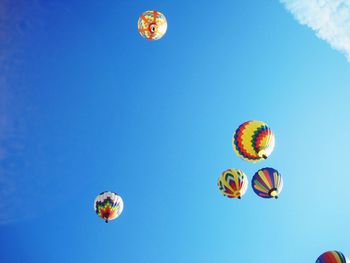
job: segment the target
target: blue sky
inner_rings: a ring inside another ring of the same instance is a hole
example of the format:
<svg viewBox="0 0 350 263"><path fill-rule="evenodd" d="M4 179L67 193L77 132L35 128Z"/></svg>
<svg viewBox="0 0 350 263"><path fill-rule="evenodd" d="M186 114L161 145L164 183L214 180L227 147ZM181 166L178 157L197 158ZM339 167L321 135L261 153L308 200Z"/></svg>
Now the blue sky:
<svg viewBox="0 0 350 263"><path fill-rule="evenodd" d="M0 238L2 259L7 262L177 262L280 262L314 262L323 251L336 249L350 256L349 241L350 193L348 189L350 178L348 174L350 71L348 58L346 27L337 20L331 25L344 33L345 45L333 44L334 36L322 34L325 26L310 18L309 9L291 9L304 1L268 1L228 1L204 2L179 0L175 1L66 1L50 0L10 1L2 0L0 4L2 17L0 21L0 63ZM243 169L250 181L254 172L263 167L275 167L284 177L284 188L278 200L264 200L256 196L250 187L242 200L227 199L217 190L217 180L221 172L229 168ZM252 119L266 121L276 133L276 147L269 159L257 164L246 163L234 154L231 144L231 136L240 123ZM137 31L138 15L148 9L156 9L167 15L168 32L160 41L144 41ZM96 195L105 190L117 191L124 198L124 213L116 220L107 225L93 213L93 201Z"/></svg>

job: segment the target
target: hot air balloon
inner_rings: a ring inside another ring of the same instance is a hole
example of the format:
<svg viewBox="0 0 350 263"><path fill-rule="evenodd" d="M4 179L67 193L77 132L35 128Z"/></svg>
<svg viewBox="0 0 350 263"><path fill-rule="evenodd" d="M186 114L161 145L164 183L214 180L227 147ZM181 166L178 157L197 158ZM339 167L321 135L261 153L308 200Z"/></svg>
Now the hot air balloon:
<svg viewBox="0 0 350 263"><path fill-rule="evenodd" d="M109 223L107 222L116 218L122 213L124 204L122 199L118 194L113 192L105 191L98 195L95 200L94 204L94 208L97 215L103 219L104 219L106 223Z"/></svg>
<svg viewBox="0 0 350 263"><path fill-rule="evenodd" d="M335 251L327 251L317 258L316 263L349 263L350 261L347 257L344 256L341 252Z"/></svg>
<svg viewBox="0 0 350 263"><path fill-rule="evenodd" d="M149 40L157 40L163 37L167 30L167 22L165 17L161 12L154 10L150 11L146 11L140 15L138 22L138 30L141 35L145 38Z"/></svg>
<svg viewBox="0 0 350 263"><path fill-rule="evenodd" d="M229 198L238 198L240 199L245 193L247 189L248 183L247 177L244 173L243 171L236 169L228 169L221 174L218 181L218 185L219 189L223 195L228 197Z"/></svg>
<svg viewBox="0 0 350 263"><path fill-rule="evenodd" d="M275 138L274 134L270 128L264 122L252 120L253 121L248 121L240 125L235 132L232 139L232 143L234 150L238 156L247 161L252 162L257 162L267 158L272 152L274 148L275 144Z"/></svg>
<svg viewBox="0 0 350 263"><path fill-rule="evenodd" d="M283 185L283 180L281 174L276 170L272 168L262 168L256 172L252 179L252 187L255 193L259 196L263 198L278 198L279 193L282 191Z"/></svg>

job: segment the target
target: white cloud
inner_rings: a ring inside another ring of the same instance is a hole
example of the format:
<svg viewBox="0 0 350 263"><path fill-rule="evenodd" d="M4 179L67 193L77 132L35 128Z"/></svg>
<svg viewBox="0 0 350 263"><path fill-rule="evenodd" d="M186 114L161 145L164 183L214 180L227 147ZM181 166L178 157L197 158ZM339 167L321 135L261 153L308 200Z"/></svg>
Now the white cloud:
<svg viewBox="0 0 350 263"><path fill-rule="evenodd" d="M302 25L306 25L314 30L319 38L327 41L333 48L342 52L345 54L350 63L350 0L280 0Z"/></svg>

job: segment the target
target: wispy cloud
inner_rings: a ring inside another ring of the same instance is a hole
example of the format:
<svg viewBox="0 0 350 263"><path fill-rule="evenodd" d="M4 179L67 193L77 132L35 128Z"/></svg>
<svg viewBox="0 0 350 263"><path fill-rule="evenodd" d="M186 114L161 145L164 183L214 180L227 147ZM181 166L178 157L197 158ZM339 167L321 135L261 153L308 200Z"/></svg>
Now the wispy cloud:
<svg viewBox="0 0 350 263"><path fill-rule="evenodd" d="M65 5L55 1L27 0L0 0L0 201L0 225L42 216L46 210L52 209L57 201L66 198L60 188L63 184L60 177L53 176L58 161L64 159L61 155L51 148L53 140L47 142L44 140L40 141L39 133L46 131L39 129L41 125L37 125L35 121L40 119L40 113L31 100L31 80L35 78L29 74L35 71L30 71L32 54L31 46L37 45L36 40L32 37L32 33L39 34L45 34L45 18L58 8L65 8ZM41 157L48 154L56 154L53 163ZM32 134L37 136L34 140Z"/></svg>
<svg viewBox="0 0 350 263"><path fill-rule="evenodd" d="M306 25L315 31L317 36L322 39L327 41L333 48L342 52L345 54L350 63L350 0L280 0L302 25Z"/></svg>
<svg viewBox="0 0 350 263"><path fill-rule="evenodd" d="M34 0L29 1L15 0L0 0L0 103L0 201L0 225L30 217L33 213L30 209L30 204L26 199L26 191L25 178L21 176L25 160L23 160L24 136L24 132L26 121L24 118L24 109L29 106L24 104L20 94L20 89L18 83L20 83L22 67L21 58L21 49L22 39L25 35L25 30L26 26L31 24L26 20L26 11L27 5L32 4Z"/></svg>
<svg viewBox="0 0 350 263"><path fill-rule="evenodd" d="M8 202L4 201L9 199L16 194L16 190L13 169L9 163L9 158L11 154L9 152L9 142L16 131L14 125L12 109L11 104L15 102L11 93L11 83L10 76L13 72L10 61L14 53L14 48L11 46L15 44L17 36L16 29L18 18L13 11L11 3L9 0L0 1L0 40L1 44L0 53L0 199L3 200L0 205L0 225L6 223L16 220L16 215L15 211Z"/></svg>

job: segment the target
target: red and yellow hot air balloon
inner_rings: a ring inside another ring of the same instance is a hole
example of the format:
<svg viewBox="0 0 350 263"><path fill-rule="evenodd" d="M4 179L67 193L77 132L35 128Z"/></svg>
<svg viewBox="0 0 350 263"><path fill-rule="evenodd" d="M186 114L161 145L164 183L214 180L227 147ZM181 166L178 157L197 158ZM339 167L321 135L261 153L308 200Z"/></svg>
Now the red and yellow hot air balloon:
<svg viewBox="0 0 350 263"><path fill-rule="evenodd" d="M252 187L255 193L259 196L263 198L278 198L278 196L282 190L283 186L283 180L281 174L276 170L272 168L262 168L255 173L252 179Z"/></svg>
<svg viewBox="0 0 350 263"><path fill-rule="evenodd" d="M143 37L149 40L157 40L163 37L167 30L167 21L165 17L161 12L154 10L150 11L146 11L140 15L138 22L138 30L142 37Z"/></svg>
<svg viewBox="0 0 350 263"><path fill-rule="evenodd" d="M106 223L111 220L115 219L122 213L124 205L122 198L116 193L108 191L105 191L98 195L95 200L94 204L94 208L96 213L100 218L104 219Z"/></svg>
<svg viewBox="0 0 350 263"><path fill-rule="evenodd" d="M350 260L342 253L338 251L327 251L317 258L316 263L350 263Z"/></svg>
<svg viewBox="0 0 350 263"><path fill-rule="evenodd" d="M243 159L250 162L257 162L266 159L272 152L274 148L275 144L275 138L274 134L267 124L261 121L252 120L244 123L239 126L235 132L233 136L232 141L233 148L237 155Z"/></svg>
<svg viewBox="0 0 350 263"><path fill-rule="evenodd" d="M218 181L218 187L221 192L223 195L228 197L229 198L238 198L240 199L245 193L247 189L248 183L247 177L243 171L236 169L228 169L221 174Z"/></svg>

